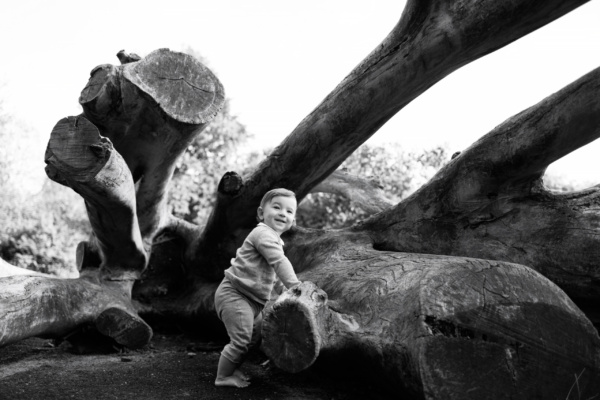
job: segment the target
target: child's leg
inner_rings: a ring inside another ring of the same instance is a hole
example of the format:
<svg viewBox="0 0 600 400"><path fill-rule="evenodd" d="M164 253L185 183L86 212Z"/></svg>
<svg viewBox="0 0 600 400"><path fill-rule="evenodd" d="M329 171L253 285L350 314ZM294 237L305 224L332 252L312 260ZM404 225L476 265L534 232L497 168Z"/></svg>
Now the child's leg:
<svg viewBox="0 0 600 400"><path fill-rule="evenodd" d="M215 386L221 386L236 387L241 388L246 387L251 383L246 379L242 378L240 375L241 371L238 370L238 364L234 363L225 357L226 356L221 355L219 361L216 380L215 381Z"/></svg>
<svg viewBox="0 0 600 400"><path fill-rule="evenodd" d="M230 285L228 281L224 280L217 290L215 297L215 307L219 316L225 325L230 338L230 342L223 350L219 363L215 385L220 386L224 386L245 387L249 385L247 376L238 369L248 349L252 336L255 311L247 298Z"/></svg>

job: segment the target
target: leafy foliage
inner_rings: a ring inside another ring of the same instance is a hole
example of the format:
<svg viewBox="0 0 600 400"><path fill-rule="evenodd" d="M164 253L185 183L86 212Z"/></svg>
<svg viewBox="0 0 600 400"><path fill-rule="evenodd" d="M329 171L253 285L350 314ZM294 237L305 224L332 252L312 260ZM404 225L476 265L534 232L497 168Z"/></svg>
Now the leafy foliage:
<svg viewBox="0 0 600 400"><path fill-rule="evenodd" d="M24 183L31 181L32 177L32 167L30 149L32 141L37 140L29 128L7 114L0 103L0 178L0 252L0 257L12 264L20 267L67 277L74 274L75 249L78 242L88 237L90 230L82 199L71 190L54 183L46 179L41 191L37 188L38 193L33 195Z"/></svg>
<svg viewBox="0 0 600 400"><path fill-rule="evenodd" d="M346 169L349 173L363 177L373 177L378 179L389 200L396 203L409 195L429 180L442 165L450 159L448 152L444 147L439 146L420 153L416 152L407 152L399 144L387 144L378 146L364 145L358 148L340 167ZM352 225L368 215L360 207L353 204L347 199L337 195L326 193L314 193L308 195L299 206L297 217L297 223L302 226L316 228L336 229Z"/></svg>
<svg viewBox="0 0 600 400"><path fill-rule="evenodd" d="M250 136L246 130L245 126L238 121L237 117L231 114L228 100L225 105L222 111L204 131L192 142L178 162L173 178L169 194L169 203L173 214L190 222L201 224L205 221L213 207L218 184L221 177L229 170L241 171L246 165L259 156L255 153L243 154L239 149Z"/></svg>
<svg viewBox="0 0 600 400"><path fill-rule="evenodd" d="M242 146L251 136L247 131L245 126L231 113L229 99L226 99L223 109L211 123L188 147L183 155L179 160L172 180L169 195L169 202L173 215L191 222L201 225L205 221L213 207L215 200L215 195L220 178L228 171L240 171L258 157L258 153L245 153L241 151ZM206 60L193 49L187 48L184 52L195 57L207 66Z"/></svg>
<svg viewBox="0 0 600 400"><path fill-rule="evenodd" d="M594 185L592 182L587 182L583 184L577 185L572 181L562 176L549 174L548 173L544 175L543 180L544 186L549 190L559 192L572 192L586 187L590 187Z"/></svg>
<svg viewBox="0 0 600 400"><path fill-rule="evenodd" d="M0 257L12 264L20 267L65 277L76 275L75 264L75 250L78 243L88 238L91 231L87 218L83 201L78 195L69 189L61 186L48 180L40 193L32 196L14 191L3 191L0 206L0 225L4 227L0 232Z"/></svg>

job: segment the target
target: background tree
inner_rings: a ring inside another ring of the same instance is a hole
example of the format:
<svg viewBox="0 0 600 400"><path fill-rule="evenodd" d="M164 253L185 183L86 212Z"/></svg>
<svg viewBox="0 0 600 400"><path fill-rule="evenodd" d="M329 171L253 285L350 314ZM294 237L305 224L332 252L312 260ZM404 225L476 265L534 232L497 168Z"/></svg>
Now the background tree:
<svg viewBox="0 0 600 400"><path fill-rule="evenodd" d="M385 195L390 204L394 204L405 198L433 176L442 165L450 160L450 156L445 148L441 146L419 152L404 150L400 144L389 143L384 145L370 145L366 144L360 147L342 163L340 168L347 173L360 177L373 180L373 184L379 187ZM364 209L360 202L354 202L351 198L340 193L317 192L308 194L300 204L298 209L297 222L300 226L323 229L327 229L347 227L372 214L370 209Z"/></svg>

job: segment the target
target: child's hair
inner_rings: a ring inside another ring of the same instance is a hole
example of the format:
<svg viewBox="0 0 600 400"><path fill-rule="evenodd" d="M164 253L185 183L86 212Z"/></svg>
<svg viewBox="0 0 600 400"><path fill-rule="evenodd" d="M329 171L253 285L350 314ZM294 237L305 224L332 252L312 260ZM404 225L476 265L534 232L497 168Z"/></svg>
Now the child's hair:
<svg viewBox="0 0 600 400"><path fill-rule="evenodd" d="M281 188L276 188L266 192L262 199L260 203L260 207L262 208L274 198L278 196L288 197L292 197L295 199L296 197L294 192L287 189ZM257 214L257 221L261 222L262 221Z"/></svg>

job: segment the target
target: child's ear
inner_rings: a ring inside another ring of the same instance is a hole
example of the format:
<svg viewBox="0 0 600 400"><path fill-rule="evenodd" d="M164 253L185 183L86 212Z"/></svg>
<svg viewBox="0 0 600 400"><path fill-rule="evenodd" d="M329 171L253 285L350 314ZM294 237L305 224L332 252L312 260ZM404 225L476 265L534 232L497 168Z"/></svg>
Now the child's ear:
<svg viewBox="0 0 600 400"><path fill-rule="evenodd" d="M263 217L264 213L262 207L258 207L257 212L258 217L259 221L261 221L265 218Z"/></svg>

